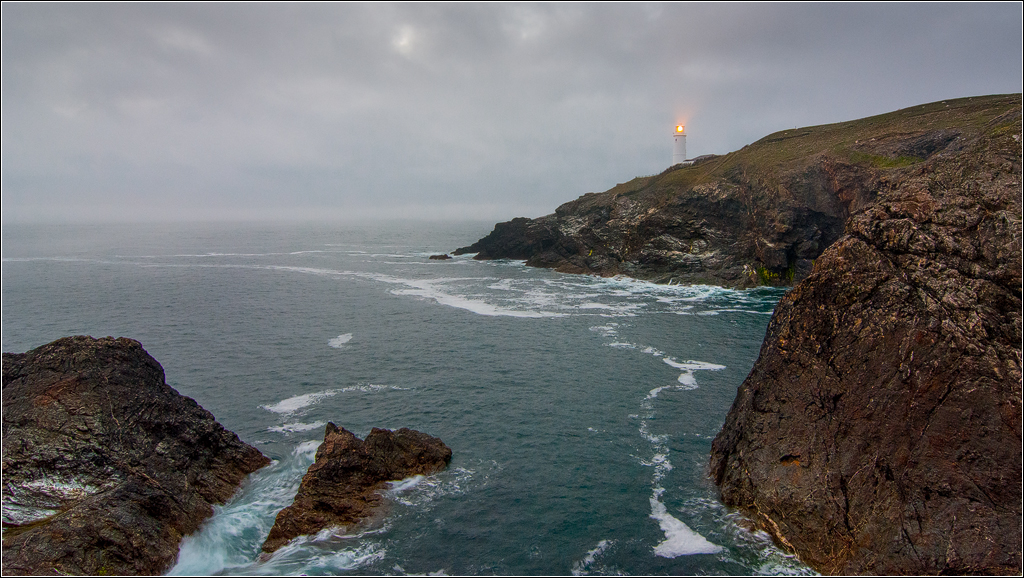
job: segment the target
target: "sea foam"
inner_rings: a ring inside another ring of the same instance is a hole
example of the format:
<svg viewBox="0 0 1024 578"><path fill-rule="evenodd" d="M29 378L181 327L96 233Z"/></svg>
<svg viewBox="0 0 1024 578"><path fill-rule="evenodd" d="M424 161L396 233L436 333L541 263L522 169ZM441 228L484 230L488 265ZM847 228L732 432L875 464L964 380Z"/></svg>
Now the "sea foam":
<svg viewBox="0 0 1024 578"><path fill-rule="evenodd" d="M346 333L333 338L328 341L328 345L333 348L341 349L347 343L352 339L353 335L352 333Z"/></svg>
<svg viewBox="0 0 1024 578"><path fill-rule="evenodd" d="M661 493L657 491L650 499L651 509L650 517L658 521L661 529L665 534L666 538L653 549L656 555L667 558L673 558L684 555L705 554L713 554L723 551L722 547L712 543L702 536L691 529L684 523L668 513L667 509L659 498Z"/></svg>
<svg viewBox="0 0 1024 578"><path fill-rule="evenodd" d="M372 384L361 384L361 385L327 390L294 396L273 404L259 406L268 411L280 414L292 414L311 406L326 398L343 393L358 392L370 393L391 390L404 391L408 389L396 386Z"/></svg>
<svg viewBox="0 0 1024 578"><path fill-rule="evenodd" d="M285 399L274 404L261 406L262 408L274 413L285 414L290 414L317 403L321 400L338 394L341 390L326 390L320 392L298 395Z"/></svg>
<svg viewBox="0 0 1024 578"><path fill-rule="evenodd" d="M581 560L574 563L571 573L576 576L585 575L593 571L597 558L615 543L615 540L600 540L594 549L588 551ZM596 573L605 574L608 572L602 571Z"/></svg>
<svg viewBox="0 0 1024 578"><path fill-rule="evenodd" d="M268 431L280 433L291 433L307 431L323 427L327 424L323 420L310 423L287 423L280 426L276 426L267 428Z"/></svg>

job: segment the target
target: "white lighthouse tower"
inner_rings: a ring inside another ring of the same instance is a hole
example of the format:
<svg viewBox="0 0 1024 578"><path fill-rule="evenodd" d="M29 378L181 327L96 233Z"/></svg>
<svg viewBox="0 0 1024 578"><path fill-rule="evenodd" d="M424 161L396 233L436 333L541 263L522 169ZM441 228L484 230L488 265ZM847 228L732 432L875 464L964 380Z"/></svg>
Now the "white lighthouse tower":
<svg viewBox="0 0 1024 578"><path fill-rule="evenodd" d="M675 165L684 162L686 159L686 135L684 131L685 127L681 124L676 126L673 134L674 140L674 145L672 165Z"/></svg>

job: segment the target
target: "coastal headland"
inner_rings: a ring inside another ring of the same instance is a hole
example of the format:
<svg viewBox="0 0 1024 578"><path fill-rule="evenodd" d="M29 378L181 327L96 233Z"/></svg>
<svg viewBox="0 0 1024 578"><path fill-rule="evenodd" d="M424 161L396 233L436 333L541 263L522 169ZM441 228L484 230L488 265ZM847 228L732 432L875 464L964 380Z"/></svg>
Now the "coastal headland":
<svg viewBox="0 0 1024 578"><path fill-rule="evenodd" d="M742 386L711 451L710 472L726 504L738 508L804 562L824 573L922 574L1021 573L1022 514L1021 349L1022 327L1021 94L944 100L860 120L775 133L732 153L627 182L599 194L591 193L558 207L554 215L499 223L490 235L455 252L483 259L511 258L564 272L630 276L659 282L702 283L729 286L796 285L776 307L757 362Z"/></svg>
<svg viewBox="0 0 1024 578"><path fill-rule="evenodd" d="M853 121L779 131L727 155L711 155L689 166L675 165L656 175L635 178L601 193L589 193L559 206L553 214L531 219L521 217L497 224L490 234L471 245L455 250L456 255L475 253L475 259L521 259L531 266L554 268L562 272L608 276L621 275L662 283L705 284L744 288L758 285L789 286L809 275L815 259L843 235L848 218L874 204L880 192L899 185L900 180L938 155L949 156L963 153L963 145L991 131L991 123L1020 106L1020 95L998 95L940 101Z"/></svg>

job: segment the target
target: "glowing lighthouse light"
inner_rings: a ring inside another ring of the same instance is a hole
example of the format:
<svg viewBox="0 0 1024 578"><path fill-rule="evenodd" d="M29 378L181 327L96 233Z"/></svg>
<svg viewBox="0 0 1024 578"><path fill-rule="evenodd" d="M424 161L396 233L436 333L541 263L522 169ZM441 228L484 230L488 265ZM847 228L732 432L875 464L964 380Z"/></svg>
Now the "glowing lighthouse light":
<svg viewBox="0 0 1024 578"><path fill-rule="evenodd" d="M675 127L675 132L673 133L674 143L672 166L683 162L686 160L686 135L684 131L685 126L680 124Z"/></svg>

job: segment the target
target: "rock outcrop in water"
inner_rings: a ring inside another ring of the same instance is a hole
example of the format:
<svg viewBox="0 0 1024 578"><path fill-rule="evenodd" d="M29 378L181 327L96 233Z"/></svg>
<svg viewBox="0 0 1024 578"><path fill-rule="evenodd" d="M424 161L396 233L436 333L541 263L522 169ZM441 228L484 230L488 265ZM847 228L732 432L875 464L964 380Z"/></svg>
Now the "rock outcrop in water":
<svg viewBox="0 0 1024 578"><path fill-rule="evenodd" d="M942 145L928 161L887 173L873 180L872 201L848 221L845 235L818 258L810 275L781 300L769 325L758 361L742 386L712 449L711 472L726 503L740 508L808 564L827 574L1020 574L1022 547L1022 354L1021 111L1019 94L1014 106Z"/></svg>
<svg viewBox="0 0 1024 578"><path fill-rule="evenodd" d="M525 259L527 265L554 268L561 272L627 276L659 282L703 283L735 287L759 285L789 285L807 276L817 256L842 236L848 217L870 206L895 173L920 164L971 139L989 121L1021 103L1019 94L942 101L856 121L790 130L772 134L740 150L683 167L678 165L654 176L633 179L600 194L590 193L558 207L554 214L534 219L519 218L497 224L490 234L469 247L458 248L454 254L477 253L476 259Z"/></svg>
<svg viewBox="0 0 1024 578"><path fill-rule="evenodd" d="M386 483L418 475L430 475L443 470L451 460L452 452L440 439L421 432L404 428L394 431L374 427L364 441L332 423L327 423L324 441L316 452L315 461L304 476L293 504L280 511L262 549L270 554L297 536L314 534L326 528L335 527L349 528L370 520L381 511L384 499L380 492Z"/></svg>
<svg viewBox="0 0 1024 578"><path fill-rule="evenodd" d="M270 461L219 424L209 412L165 384L163 369L134 339L66 337L22 354L3 353L3 574L135 575L163 573L176 561L180 539L196 530L212 512L211 504L222 503L232 496L244 477Z"/></svg>

